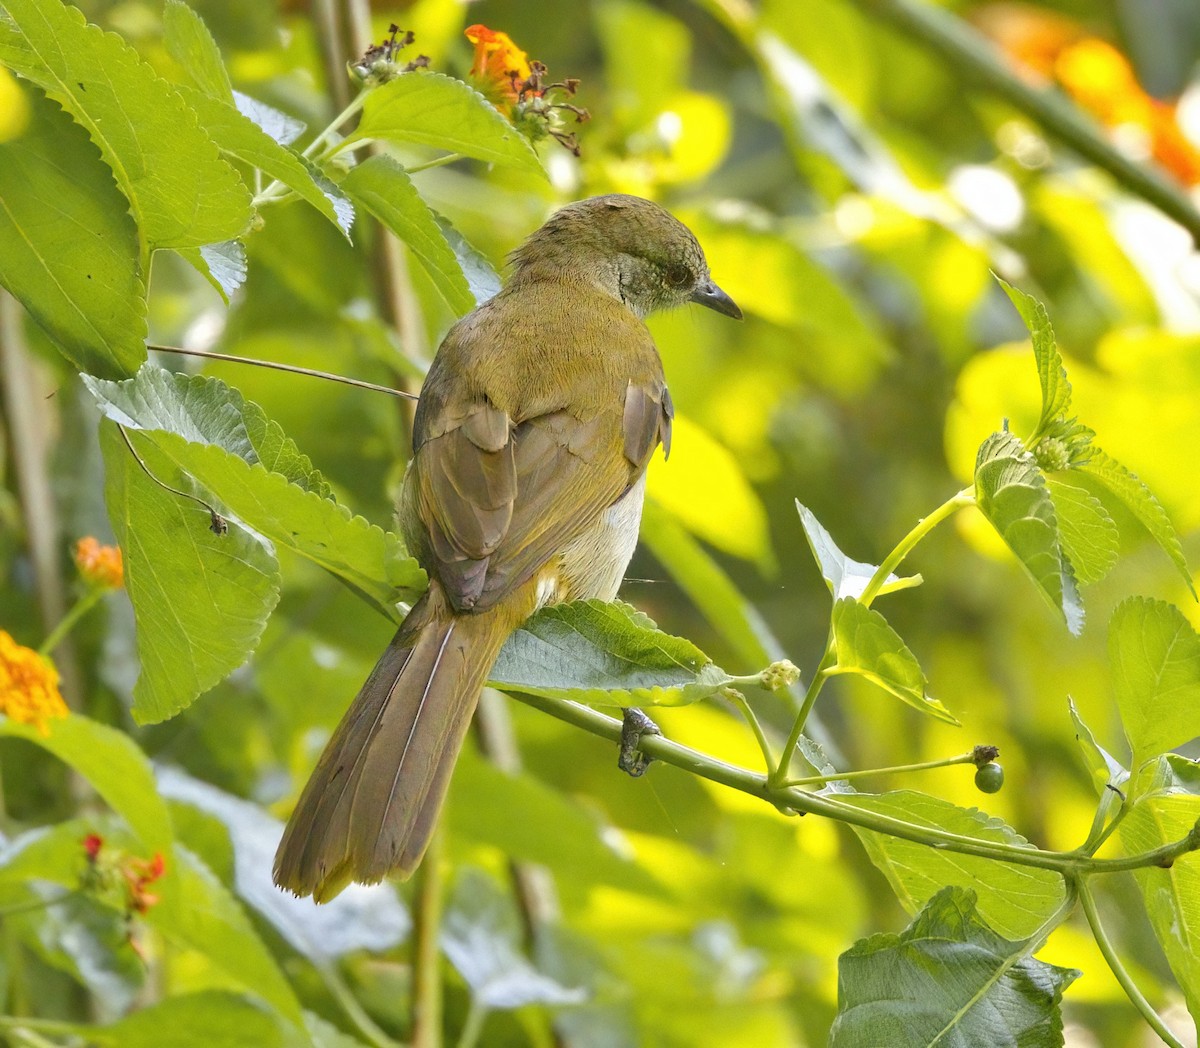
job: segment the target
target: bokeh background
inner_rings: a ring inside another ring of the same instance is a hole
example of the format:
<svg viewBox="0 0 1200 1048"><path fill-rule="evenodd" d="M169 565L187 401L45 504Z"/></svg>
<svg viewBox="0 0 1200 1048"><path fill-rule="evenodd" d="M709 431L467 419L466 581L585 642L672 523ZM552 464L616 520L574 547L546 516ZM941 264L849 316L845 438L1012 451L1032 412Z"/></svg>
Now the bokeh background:
<svg viewBox="0 0 1200 1048"><path fill-rule="evenodd" d="M809 673L823 650L831 601L801 532L794 501L808 505L849 555L871 562L970 478L976 446L1007 417L1018 434L1037 420L1037 379L1023 328L991 272L1044 300L1059 336L1082 421L1162 499L1194 564L1200 557L1200 260L1189 235L948 59L865 0L547 0L372 4L373 40L398 22L435 69L465 76L473 52L462 31L475 22L503 31L556 77L579 77L581 158L545 142L549 180L464 162L415 175L423 196L496 266L560 202L616 190L659 199L697 232L718 281L747 313L741 326L692 308L652 319L678 413L671 461L654 463L645 533L623 594L667 630L691 638L731 673L751 673L781 652ZM860 936L903 927L908 917L848 831L811 818L789 819L755 801L663 766L639 782L618 775L610 747L538 712L504 701L523 772L503 780L470 745L454 784L439 859L447 915L521 939L510 858L536 861L549 872L539 897L558 913L524 937L539 968L562 986L588 988L583 1006L497 1008L479 1044L823 1045L836 1008L836 956ZM960 514L912 555L925 585L887 599L886 614L925 666L933 693L963 721L960 729L931 721L866 685L839 678L821 696L815 733L846 769L932 760L987 742L1000 747L1008 786L985 799L962 767L871 782L880 790L907 784L1002 817L1042 846L1071 849L1085 837L1095 800L1067 715L1071 695L1103 745L1123 753L1107 669L1106 622L1117 601L1134 592L1173 601L1200 624L1183 582L1132 519L1120 521L1124 558L1108 578L1086 589L1087 628L1074 638L972 514ZM391 634L390 624L314 568L284 559L285 594L254 661L169 724L138 730L125 712L136 666L130 611L119 595L77 630L63 676L83 710L131 730L153 757L252 805L214 811L177 799L180 836L247 898L250 913L310 1008L338 1019L328 986L285 928L301 911L272 916L241 880L232 847L264 811L285 818L331 727ZM353 247L309 207L273 207L249 242L249 278L230 306L179 259L156 257L150 302L152 341L288 362L413 387L452 318L417 265L402 265L400 290L386 280L379 231L362 221ZM1030 85L1052 85L1093 123L1095 135L1192 196L1200 179L1200 10L1189 0L930 4L990 38L1004 67ZM43 636L47 571L71 587L67 543L82 534L108 535L94 417L75 377L32 325L22 327L30 371L3 376L38 401L39 432L3 430L5 486L0 492L0 621L27 644ZM386 525L405 459L406 411L380 394L234 365L206 365L277 419L357 513ZM338 4L193 0L221 47L236 88L322 128L347 96L347 11ZM10 939L8 974L52 1014L79 1015L88 993L151 1000L156 988L220 985L202 958L153 954L147 963L91 969L66 944ZM1085 931L1066 927L1040 956L1086 972L1067 994L1068 1045L1113 1048L1152 1043ZM8 741L1 750L6 832L76 816L80 801L62 767L32 747ZM334 959L347 985L385 1029L406 1028L412 971L403 919L382 949L349 948ZM1131 880L1109 879L1100 903L1152 1002L1189 1026ZM670 737L751 768L760 766L752 736L731 710L708 704L662 714ZM163 76L178 77L163 49L158 3L87 1L86 16L129 40ZM35 512L16 491L16 444L51 447L52 513ZM467 1010L469 973L446 958L447 1030L459 1030ZM51 533L62 552L58 566L30 557L31 535ZM791 706L755 695L764 719L786 732ZM600 825L611 862L571 840Z"/></svg>

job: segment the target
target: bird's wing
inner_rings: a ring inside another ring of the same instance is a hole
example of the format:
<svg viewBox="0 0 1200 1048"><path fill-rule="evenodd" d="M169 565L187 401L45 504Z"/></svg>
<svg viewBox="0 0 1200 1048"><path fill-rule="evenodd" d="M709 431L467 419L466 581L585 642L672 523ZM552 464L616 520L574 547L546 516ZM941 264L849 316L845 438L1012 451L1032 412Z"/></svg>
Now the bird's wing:
<svg viewBox="0 0 1200 1048"><path fill-rule="evenodd" d="M426 433L434 433L417 448L413 468L417 513L428 536L437 574L455 608L484 610L529 580L552 556L592 524L603 510L615 503L642 474L657 443L669 444L671 405L661 378L628 382L622 406L615 404L580 417L563 406L516 421L485 398L441 405L427 422Z"/></svg>

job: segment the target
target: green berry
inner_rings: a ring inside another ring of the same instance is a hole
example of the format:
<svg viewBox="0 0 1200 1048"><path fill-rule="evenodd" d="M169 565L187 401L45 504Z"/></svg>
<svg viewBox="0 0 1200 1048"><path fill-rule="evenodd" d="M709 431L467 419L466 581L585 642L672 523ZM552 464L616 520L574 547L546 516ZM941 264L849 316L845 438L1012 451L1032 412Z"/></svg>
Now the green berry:
<svg viewBox="0 0 1200 1048"><path fill-rule="evenodd" d="M982 792L989 794L997 793L1002 788L1004 781L1004 772L1002 766L993 762L978 767L975 776L975 785Z"/></svg>

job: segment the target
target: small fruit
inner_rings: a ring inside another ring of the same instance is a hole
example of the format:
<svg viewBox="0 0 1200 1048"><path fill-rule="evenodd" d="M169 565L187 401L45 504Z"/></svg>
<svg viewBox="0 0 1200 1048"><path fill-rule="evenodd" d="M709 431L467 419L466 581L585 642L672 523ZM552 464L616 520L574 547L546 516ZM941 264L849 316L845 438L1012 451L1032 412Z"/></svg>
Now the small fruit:
<svg viewBox="0 0 1200 1048"><path fill-rule="evenodd" d="M1002 788L1004 781L1004 772L1001 765L991 762L978 767L975 776L975 785L982 792L990 794L996 793Z"/></svg>

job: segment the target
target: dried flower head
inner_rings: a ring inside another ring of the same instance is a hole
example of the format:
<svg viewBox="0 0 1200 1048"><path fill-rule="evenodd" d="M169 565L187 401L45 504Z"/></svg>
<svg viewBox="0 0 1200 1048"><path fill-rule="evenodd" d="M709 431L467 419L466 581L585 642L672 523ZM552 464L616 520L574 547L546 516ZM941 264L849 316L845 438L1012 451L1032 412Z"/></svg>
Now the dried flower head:
<svg viewBox="0 0 1200 1048"><path fill-rule="evenodd" d="M81 576L89 586L107 589L115 589L123 586L123 563L122 552L118 546L103 545L94 537L88 536L78 540L73 551L74 560Z"/></svg>
<svg viewBox="0 0 1200 1048"><path fill-rule="evenodd" d="M52 663L32 649L18 644L6 631L0 630L0 710L14 721L35 725L42 735L49 736L48 720L64 718L69 714L59 689L59 676Z"/></svg>
<svg viewBox="0 0 1200 1048"><path fill-rule="evenodd" d="M429 65L428 56L421 55L401 65L398 58L402 49L412 44L415 38L413 32L402 30L394 23L389 26L390 37L382 43L368 47L360 59L349 67L352 75L361 82L375 84L385 83L401 75Z"/></svg>

